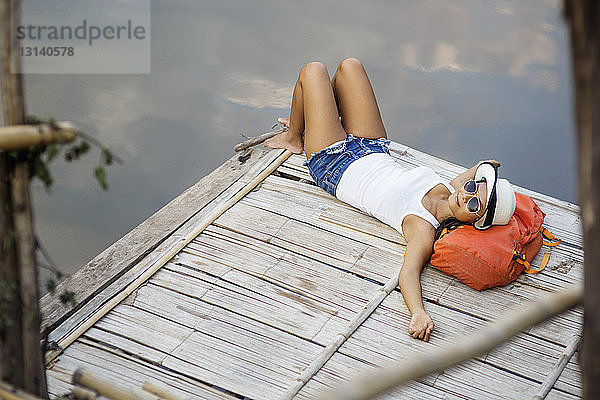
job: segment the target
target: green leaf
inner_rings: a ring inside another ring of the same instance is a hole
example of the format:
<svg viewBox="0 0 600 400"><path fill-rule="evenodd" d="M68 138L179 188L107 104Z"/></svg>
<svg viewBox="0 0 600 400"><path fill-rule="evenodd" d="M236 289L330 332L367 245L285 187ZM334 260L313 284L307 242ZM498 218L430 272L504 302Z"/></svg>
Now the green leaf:
<svg viewBox="0 0 600 400"><path fill-rule="evenodd" d="M59 150L58 146L54 145L49 145L46 151L46 162L49 163L59 154Z"/></svg>
<svg viewBox="0 0 600 400"><path fill-rule="evenodd" d="M103 189L103 190L107 190L108 189L108 185L106 181L106 175L105 171L103 167L99 166L94 170L94 174L98 182Z"/></svg>
<svg viewBox="0 0 600 400"><path fill-rule="evenodd" d="M108 166L109 166L112 164L113 160L113 156L109 149L103 149L102 152L102 159L104 164Z"/></svg>
<svg viewBox="0 0 600 400"><path fill-rule="evenodd" d="M71 162L74 158L74 153L72 148L70 148L66 150L64 156L66 161Z"/></svg>
<svg viewBox="0 0 600 400"><path fill-rule="evenodd" d="M30 115L25 117L25 124L36 125L41 123L42 121L41 119L36 116L35 116Z"/></svg>
<svg viewBox="0 0 600 400"><path fill-rule="evenodd" d="M78 159L83 155L88 152L90 147L88 143L84 141L81 141L80 143L74 146L73 145L73 150L75 158Z"/></svg>
<svg viewBox="0 0 600 400"><path fill-rule="evenodd" d="M49 189L53 182L53 179L46 165L40 157L36 157L34 161L33 170L33 176L36 177L42 181L47 189Z"/></svg>
<svg viewBox="0 0 600 400"><path fill-rule="evenodd" d="M87 142L82 140L82 141L73 145L66 150L65 155L65 159L68 161L76 160L89 151L90 147L90 146Z"/></svg>
<svg viewBox="0 0 600 400"><path fill-rule="evenodd" d="M83 140L79 147L80 153L80 155L84 155L85 154L89 151L90 147L89 143Z"/></svg>
<svg viewBox="0 0 600 400"><path fill-rule="evenodd" d="M46 283L46 287L49 293L54 293L57 285L55 280L53 279L48 279Z"/></svg>

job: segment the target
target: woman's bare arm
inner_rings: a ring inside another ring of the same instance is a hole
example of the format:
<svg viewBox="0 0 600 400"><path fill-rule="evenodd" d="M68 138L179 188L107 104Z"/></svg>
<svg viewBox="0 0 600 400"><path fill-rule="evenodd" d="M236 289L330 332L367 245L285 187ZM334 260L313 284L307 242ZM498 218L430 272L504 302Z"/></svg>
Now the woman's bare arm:
<svg viewBox="0 0 600 400"><path fill-rule="evenodd" d="M499 167L500 163L495 160L486 160L484 161L480 161L472 167L456 177L449 183L453 188L457 190L463 186L467 181L474 179L476 171L480 164L484 162L491 162L494 166Z"/></svg>
<svg viewBox="0 0 600 400"><path fill-rule="evenodd" d="M425 264L431 256L433 247L433 233L428 230L423 230L409 236L410 240L407 239L407 246L404 258L404 262L399 275L399 283L404 300L412 315L409 327L409 334L414 337L428 341L431 334L434 328L434 323L425 310L422 298L422 292L420 280L420 275Z"/></svg>

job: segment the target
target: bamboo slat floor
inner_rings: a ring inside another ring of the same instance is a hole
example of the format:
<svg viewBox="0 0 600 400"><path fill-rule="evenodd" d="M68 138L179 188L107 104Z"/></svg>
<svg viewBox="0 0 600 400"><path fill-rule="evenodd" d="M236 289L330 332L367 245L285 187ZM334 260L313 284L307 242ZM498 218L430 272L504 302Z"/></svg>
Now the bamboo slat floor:
<svg viewBox="0 0 600 400"><path fill-rule="evenodd" d="M315 186L302 163L306 158L294 155L206 228L135 291L49 361L48 382L51 395L56 396L69 390L72 371L81 366L118 384L141 386L147 378L169 386L173 394L183 398L222 399L279 399L296 383L299 376L358 314L388 280L398 275L406 243L399 233L371 217L343 203ZM547 215L544 225L564 241L551 251L550 263L540 275L522 276L510 285L478 292L428 266L422 276L424 304L437 326L429 343L414 340L406 333L410 316L397 287L298 392L297 399L308 399L362 371L369 370L454 341L477 330L504 312L536 299L545 294L583 280L583 261L581 223L578 206L521 188L515 190L532 196ZM420 399L520 399L533 397L572 337L580 332L583 312L578 307L528 330L484 356L410 383L381 398ZM223 204L283 153L277 149L255 159L252 167L184 223L138 263L109 282L49 333L49 340L59 343L145 270L153 262L184 237L213 209ZM407 166L428 165L448 179L465 169L393 142L392 153L397 162ZM575 355L547 395L547 399L577 399L581 393L581 376ZM539 266L541 254L532 263Z"/></svg>

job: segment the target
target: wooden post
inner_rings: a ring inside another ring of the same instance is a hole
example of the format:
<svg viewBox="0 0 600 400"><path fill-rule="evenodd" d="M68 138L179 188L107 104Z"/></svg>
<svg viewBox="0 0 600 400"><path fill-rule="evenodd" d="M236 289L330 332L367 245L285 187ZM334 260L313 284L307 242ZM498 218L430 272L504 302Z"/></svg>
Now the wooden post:
<svg viewBox="0 0 600 400"><path fill-rule="evenodd" d="M13 279L17 275L16 285L20 298L12 303L22 310L21 321L13 321L5 335L21 336L21 346L14 354L11 349L7 349L15 377L7 376L9 380L35 395L47 397L44 365L42 361L40 342L40 321L38 301L37 273L29 186L30 178L28 162L22 153L17 153L15 158L9 159L6 154L2 154L3 162L4 184L9 187L10 198L3 198L2 206L9 209L3 216L7 218L7 230L3 230L2 242L9 245L9 252L14 252L11 256L16 260L16 264L3 265L2 269ZM11 28L19 19L19 2L15 0L1 0L2 52L2 100L5 125L20 125L24 123L24 104L20 61L17 45L11 32ZM3 374L13 372L3 367ZM12 228L8 225L12 218Z"/></svg>
<svg viewBox="0 0 600 400"><path fill-rule="evenodd" d="M19 289L19 278L15 245L14 227L12 213L11 177L14 172L14 167L7 153L0 151L0 287L0 320L4 321L0 329L0 379L4 379L19 387L23 387L23 371L20 367L22 360L22 335L20 334L22 317ZM15 83L13 79L9 79L10 67L10 2L3 0L0 3L0 23L2 46L0 55L2 77L1 81L2 105L5 116L23 116L22 108L17 107L8 94L18 92L19 88L14 87Z"/></svg>
<svg viewBox="0 0 600 400"><path fill-rule="evenodd" d="M600 399L600 340L600 266L600 187L600 24L600 5L597 0L565 0L565 13L570 26L572 62L575 86L575 107L579 153L579 191L583 221L585 276L584 315L584 337L582 359L584 399Z"/></svg>

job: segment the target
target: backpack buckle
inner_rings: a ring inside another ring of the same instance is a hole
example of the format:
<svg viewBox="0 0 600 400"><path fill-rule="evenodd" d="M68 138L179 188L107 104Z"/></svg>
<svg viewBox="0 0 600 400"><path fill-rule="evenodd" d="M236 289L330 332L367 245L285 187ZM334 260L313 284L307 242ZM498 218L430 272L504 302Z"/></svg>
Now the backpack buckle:
<svg viewBox="0 0 600 400"><path fill-rule="evenodd" d="M525 254L523 253L518 252L515 250L514 252L513 259L519 261L517 262L523 263L527 262Z"/></svg>
<svg viewBox="0 0 600 400"><path fill-rule="evenodd" d="M524 272L531 274L536 274L544 270L548 262L550 257L550 253L545 253L538 269L533 268L531 264L527 260L525 254L514 251L513 259L525 266Z"/></svg>

